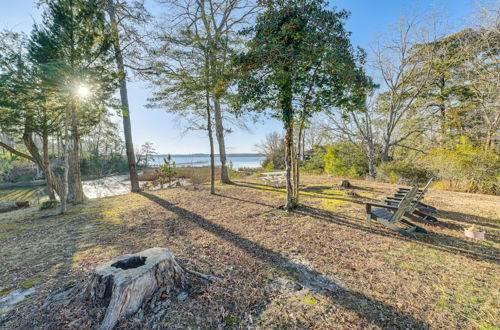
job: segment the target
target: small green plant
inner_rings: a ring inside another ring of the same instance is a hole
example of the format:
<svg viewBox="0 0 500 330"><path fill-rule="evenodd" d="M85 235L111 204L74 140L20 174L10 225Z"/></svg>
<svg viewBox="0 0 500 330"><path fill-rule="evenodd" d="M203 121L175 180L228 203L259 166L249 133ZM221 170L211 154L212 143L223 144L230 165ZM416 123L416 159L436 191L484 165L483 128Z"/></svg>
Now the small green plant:
<svg viewBox="0 0 500 330"><path fill-rule="evenodd" d="M53 209L57 207L58 202L55 200L48 200L44 202L40 205L40 210L42 210Z"/></svg>
<svg viewBox="0 0 500 330"><path fill-rule="evenodd" d="M164 164L160 165L159 169L154 173L152 181L147 183L145 187L154 187L159 185L163 190L164 184L170 185L174 181L177 176L176 163L171 160L171 156L169 153L165 159L164 157Z"/></svg>
<svg viewBox="0 0 500 330"><path fill-rule="evenodd" d="M232 327L238 324L239 323L239 319L236 317L231 315L228 315L227 319L226 317L226 326L228 327Z"/></svg>

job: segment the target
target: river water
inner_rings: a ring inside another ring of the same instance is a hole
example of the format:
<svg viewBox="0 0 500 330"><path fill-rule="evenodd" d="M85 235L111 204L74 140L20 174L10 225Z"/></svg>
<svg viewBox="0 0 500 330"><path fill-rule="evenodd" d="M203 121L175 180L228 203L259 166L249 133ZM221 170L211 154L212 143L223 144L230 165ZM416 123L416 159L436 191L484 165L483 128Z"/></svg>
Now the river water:
<svg viewBox="0 0 500 330"><path fill-rule="evenodd" d="M260 168L265 157L260 155L228 155L227 165L232 167L235 171L242 168ZM187 166L195 167L210 166L210 155L172 155L171 158L175 162L177 167L189 167ZM158 164L163 164L163 158L167 156L164 155L154 156L153 164L160 165ZM220 166L220 159L217 154L215 157L215 162L216 166Z"/></svg>

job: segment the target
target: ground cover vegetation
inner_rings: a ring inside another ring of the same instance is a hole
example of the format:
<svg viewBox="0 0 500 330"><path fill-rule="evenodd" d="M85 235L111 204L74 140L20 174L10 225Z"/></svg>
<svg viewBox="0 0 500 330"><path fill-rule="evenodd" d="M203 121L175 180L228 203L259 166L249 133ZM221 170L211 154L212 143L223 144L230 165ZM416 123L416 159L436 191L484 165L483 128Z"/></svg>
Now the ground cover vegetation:
<svg viewBox="0 0 500 330"><path fill-rule="evenodd" d="M0 275L0 295L22 287L37 287L36 294L15 309L3 326L11 328L55 327L70 324L80 327L90 327L99 321L74 311L68 314L52 314L39 310L46 295L61 287L82 280L99 264L116 256L157 246L168 246L184 267L222 278L209 284L194 277L191 292L185 300L173 300L159 319L154 312L130 319L117 327L122 329L140 327L153 319L159 327L187 327L268 328L272 327L291 328L317 327L322 328L456 328L487 329L498 327L498 221L498 196L430 190L426 201L440 209L439 224L418 223L430 231L416 240L404 238L384 227L365 228L363 202L378 199L391 193L397 185L352 179L353 189L339 189L337 178L303 175L301 206L292 212L277 209L287 191L264 185L256 178L233 178L234 185L216 185L217 194L211 196L209 184L97 199L72 208L63 216L55 210L24 209L0 215L0 242L3 264ZM487 230L488 241L476 242L463 238L463 229L472 223Z"/></svg>
<svg viewBox="0 0 500 330"><path fill-rule="evenodd" d="M500 12L493 4L479 4L474 17L459 29L442 28L442 18L404 17L366 51L353 46L345 26L350 14L322 0L158 0L153 15L141 0L40 0L43 16L29 34L0 30L0 182L0 202L26 200L35 205L0 215L0 299L18 291L28 296L8 312L0 308L0 326L10 328L93 328L103 315L88 315L82 308L46 313L43 299L58 289L82 281L98 264L123 254L167 245L182 266L215 277L211 284L191 276L189 292L161 302L165 308L146 308L119 324L117 328L362 328L441 329L464 328L491 329L499 328L499 245L500 150L499 146ZM147 106L177 115L186 130L204 131L210 152L210 167L177 167L169 155L157 165L158 154L151 142L135 148L132 139L133 115L141 115L129 106L127 83L134 77L152 88ZM434 188L455 189L460 193L431 188L425 201L438 209L439 222L417 221L430 233L411 240L380 226L365 227L364 202L374 202L393 193L398 185L422 184L433 178ZM234 171L228 162L225 145L234 130L242 130L255 121L271 117L280 120L284 131L271 133L255 147L266 157L262 169ZM123 172L133 194L88 200L83 190L83 179L104 177ZM272 170L284 170L286 179L283 189L263 184L258 176ZM464 239L464 228L473 225L486 232L486 241ZM350 178L350 186L340 187L340 178ZM222 166L214 166L217 152Z"/></svg>

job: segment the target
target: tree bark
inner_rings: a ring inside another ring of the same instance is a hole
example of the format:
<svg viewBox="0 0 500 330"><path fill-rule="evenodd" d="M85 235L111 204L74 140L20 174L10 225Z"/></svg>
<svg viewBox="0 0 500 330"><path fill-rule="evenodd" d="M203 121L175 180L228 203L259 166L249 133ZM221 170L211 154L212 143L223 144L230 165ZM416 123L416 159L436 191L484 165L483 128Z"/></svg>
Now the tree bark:
<svg viewBox="0 0 500 330"><path fill-rule="evenodd" d="M62 189L62 183L58 177L54 174L50 166L46 166L43 158L40 153L38 148L33 140L33 133L31 129L31 122L32 118L29 114L27 117L23 134L23 141L27 149L31 156L25 157L32 161L41 168L43 172L45 177L51 177L51 184L53 189L59 196L61 199ZM12 148L8 150L19 155L23 153L16 152ZM49 184L48 180L46 184Z"/></svg>
<svg viewBox="0 0 500 330"><path fill-rule="evenodd" d="M132 137L131 128L130 111L128 99L128 93L126 81L126 75L122 52L120 47L120 43L115 10L114 0L108 0L108 13L110 17L111 25L111 31L113 38L113 42L115 53L115 58L119 77L120 87L120 94L122 109L122 114L125 142L126 152L131 183L131 191L136 193L140 191L137 169Z"/></svg>
<svg viewBox="0 0 500 330"><path fill-rule="evenodd" d="M80 161L80 139L78 130L77 121L76 106L73 104L71 107L71 132L72 144L73 144L71 152L69 155L70 183L69 189L71 193L69 195L71 203L78 204L84 203L85 197L81 180Z"/></svg>
<svg viewBox="0 0 500 330"><path fill-rule="evenodd" d="M0 141L0 147L1 147L10 152L10 154L11 158L13 154L21 157L32 161L35 162L35 159L31 156L19 151L5 143Z"/></svg>
<svg viewBox="0 0 500 330"><path fill-rule="evenodd" d="M299 201L299 197L300 175L300 167L301 151L303 147L303 133L305 125L305 121L306 117L302 116L301 118L298 135L297 148L296 152L294 154L294 175L293 179L294 183L294 198L297 204Z"/></svg>
<svg viewBox="0 0 500 330"><path fill-rule="evenodd" d="M294 198L293 189L292 165L293 147L294 149L293 140L293 124L289 123L285 128L286 130L285 139L286 155L285 153L286 176L286 201L285 210L289 211L296 207L296 202Z"/></svg>
<svg viewBox="0 0 500 330"><path fill-rule="evenodd" d="M49 169L50 167L48 138L47 134L44 134L42 138L43 148L43 157L44 165L45 169ZM47 184L47 188L48 194L50 200L55 200L55 195L53 187L52 176L52 171L45 170L44 171L42 167Z"/></svg>
<svg viewBox="0 0 500 330"><path fill-rule="evenodd" d="M60 197L61 201L61 214L65 214L67 210L67 205L69 189L69 149L68 151L69 143L68 127L69 125L69 112L67 108L65 111L64 135L61 139L62 145L62 154L64 158L63 175L63 182L62 189Z"/></svg>
<svg viewBox="0 0 500 330"><path fill-rule="evenodd" d="M368 143L368 164L369 176L373 179L377 178L376 177L375 166L375 159L373 147L372 143Z"/></svg>
<svg viewBox="0 0 500 330"><path fill-rule="evenodd" d="M225 144L224 135L224 130L222 120L222 114L219 97L214 97L214 115L216 130L216 134L219 147L219 152L221 164L221 182L227 184L231 183L228 172L227 163Z"/></svg>
<svg viewBox="0 0 500 330"><path fill-rule="evenodd" d="M215 168L214 145L212 127L211 116L210 105L209 92L207 89L206 94L206 99L207 121L207 131L209 139L210 147L210 170L211 168L210 177L210 192L212 195L215 194Z"/></svg>
<svg viewBox="0 0 500 330"><path fill-rule="evenodd" d="M293 140L293 121L292 90L292 83L290 77L287 77L280 89L280 100L282 115L282 120L284 124L285 132L285 156L286 178L286 199L285 210L289 211L296 207L297 204L293 194L292 161L294 145ZM285 72L290 71L286 67Z"/></svg>

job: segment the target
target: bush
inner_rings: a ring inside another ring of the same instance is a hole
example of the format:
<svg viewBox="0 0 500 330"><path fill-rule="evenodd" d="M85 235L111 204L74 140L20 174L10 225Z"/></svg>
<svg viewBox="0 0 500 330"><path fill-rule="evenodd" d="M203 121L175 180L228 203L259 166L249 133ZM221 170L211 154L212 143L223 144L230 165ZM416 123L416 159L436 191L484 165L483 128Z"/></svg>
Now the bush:
<svg viewBox="0 0 500 330"><path fill-rule="evenodd" d="M81 172L83 176L100 177L115 173L122 173L128 171L128 162L126 157L122 155L105 156L99 156L91 155L81 160Z"/></svg>
<svg viewBox="0 0 500 330"><path fill-rule="evenodd" d="M415 184L423 184L427 183L430 178L433 177L432 172L420 166L416 162L398 161L394 161L390 162L385 162L380 164L377 169L377 179L387 182L412 185Z"/></svg>
<svg viewBox="0 0 500 330"><path fill-rule="evenodd" d="M462 137L459 143L455 145L452 149L446 149L440 148L431 150L426 157L429 166L436 174L442 182L441 184L449 188L471 192L479 192L500 195L500 155L492 151L487 151L475 146L466 138Z"/></svg>
<svg viewBox="0 0 500 330"><path fill-rule="evenodd" d="M359 178L368 173L368 162L364 154L358 151L356 147L348 142L340 144L328 146L324 159L324 166L325 172L334 176L338 176L354 178Z"/></svg>
<svg viewBox="0 0 500 330"><path fill-rule="evenodd" d="M159 185L162 189L165 184L169 186L173 183L177 176L176 163L171 160L171 156L170 154L164 159L164 164L160 165L153 176L152 181L147 183L145 186L147 188L154 187Z"/></svg>
<svg viewBox="0 0 500 330"><path fill-rule="evenodd" d="M8 182L24 182L33 180L36 177L37 173L36 167L29 162L13 161L9 165L5 165L6 172L3 175L3 181Z"/></svg>
<svg viewBox="0 0 500 330"><path fill-rule="evenodd" d="M57 207L58 202L55 200L50 200L43 202L40 206L40 210L53 209Z"/></svg>
<svg viewBox="0 0 500 330"><path fill-rule="evenodd" d="M308 173L319 174L323 173L325 169L325 164L324 159L327 151L326 147L322 146L315 146L312 152L306 153L305 157L305 161L302 167L302 170Z"/></svg>

